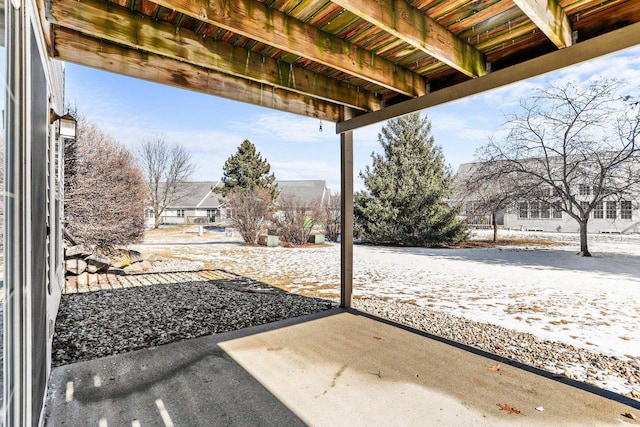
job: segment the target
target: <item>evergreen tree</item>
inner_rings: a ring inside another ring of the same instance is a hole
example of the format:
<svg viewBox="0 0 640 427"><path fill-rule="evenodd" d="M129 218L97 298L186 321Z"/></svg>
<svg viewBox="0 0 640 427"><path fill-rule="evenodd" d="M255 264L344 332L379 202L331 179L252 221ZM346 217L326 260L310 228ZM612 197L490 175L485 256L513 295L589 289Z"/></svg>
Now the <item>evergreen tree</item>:
<svg viewBox="0 0 640 427"><path fill-rule="evenodd" d="M360 174L367 189L356 194L354 209L357 231L365 240L373 243L412 246L427 246L458 243L466 238L466 225L455 218L460 207L450 207L445 200L452 191L452 175L439 146L435 145L434 138L430 135L431 125L427 118L421 118L419 112L399 118L390 120L378 137L383 149L382 154L372 153L373 165Z"/></svg>
<svg viewBox="0 0 640 427"><path fill-rule="evenodd" d="M248 190L256 188L262 188L267 190L270 194L273 200L277 197L278 192L274 174L270 172L270 165L256 150L255 145L248 140L244 140L238 148L237 152L229 157L225 163L222 178L223 186L214 188L214 192L218 193L226 197L228 194L237 190Z"/></svg>

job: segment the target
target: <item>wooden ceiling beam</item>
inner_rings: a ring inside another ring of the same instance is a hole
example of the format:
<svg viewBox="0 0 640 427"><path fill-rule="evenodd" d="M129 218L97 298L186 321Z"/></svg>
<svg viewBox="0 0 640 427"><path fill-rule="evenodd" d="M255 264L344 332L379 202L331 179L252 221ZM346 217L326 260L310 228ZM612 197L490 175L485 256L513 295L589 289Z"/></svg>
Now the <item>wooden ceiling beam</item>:
<svg viewBox="0 0 640 427"><path fill-rule="evenodd" d="M338 37L291 17L256 0L153 0L158 4L192 17L260 42L338 70L408 96L419 96L426 93L426 83L423 77Z"/></svg>
<svg viewBox="0 0 640 427"><path fill-rule="evenodd" d="M289 91L265 85L162 56L93 38L81 33L60 27L54 27L54 57L66 61L99 69L172 86L283 111L334 122L339 119L340 105ZM216 114L224 114L223 110Z"/></svg>
<svg viewBox="0 0 640 427"><path fill-rule="evenodd" d="M572 45L572 30L570 21L562 7L559 4L557 0L512 0L558 48L564 48Z"/></svg>
<svg viewBox="0 0 640 427"><path fill-rule="evenodd" d="M337 133L342 133L442 104L521 81L604 55L634 46L640 45L640 21L635 23L575 44L569 47L546 54L488 74L484 76L447 87L430 93L424 96L408 100L371 113L367 113L345 121L338 122L336 126Z"/></svg>
<svg viewBox="0 0 640 427"><path fill-rule="evenodd" d="M470 77L476 77L486 74L486 62L483 54L470 44L460 39L455 35L419 10L413 7L404 0L373 1L357 0L330 0L334 3L357 15L385 31L432 56Z"/></svg>
<svg viewBox="0 0 640 427"><path fill-rule="evenodd" d="M381 108L381 102L374 94L339 81L289 64L266 57L212 38L203 38L186 29L177 30L174 26L168 23L154 20L149 17L133 13L129 9L95 0L72 1L68 0L52 0L51 5L51 13L58 25L95 37L181 61L284 89L353 107L365 111L375 111Z"/></svg>

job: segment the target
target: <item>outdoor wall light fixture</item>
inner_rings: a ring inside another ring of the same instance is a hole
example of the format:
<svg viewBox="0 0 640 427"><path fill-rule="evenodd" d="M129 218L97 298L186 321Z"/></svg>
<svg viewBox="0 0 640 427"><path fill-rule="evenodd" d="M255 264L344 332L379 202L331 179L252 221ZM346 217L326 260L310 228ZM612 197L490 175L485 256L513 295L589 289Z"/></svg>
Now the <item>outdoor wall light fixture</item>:
<svg viewBox="0 0 640 427"><path fill-rule="evenodd" d="M62 138L75 139L76 137L76 126L77 122L75 118L69 113L61 116L56 113L52 108L50 111L50 123L52 124L58 120L57 136Z"/></svg>

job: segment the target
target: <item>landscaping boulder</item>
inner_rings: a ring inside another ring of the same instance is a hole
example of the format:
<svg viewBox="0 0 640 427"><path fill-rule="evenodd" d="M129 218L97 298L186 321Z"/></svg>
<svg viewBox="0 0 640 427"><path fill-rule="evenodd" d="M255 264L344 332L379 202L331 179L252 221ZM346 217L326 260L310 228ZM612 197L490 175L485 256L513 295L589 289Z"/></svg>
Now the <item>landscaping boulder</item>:
<svg viewBox="0 0 640 427"><path fill-rule="evenodd" d="M143 270L144 271L146 272L152 269L152 265L149 261L145 260L140 263L140 264Z"/></svg>
<svg viewBox="0 0 640 427"><path fill-rule="evenodd" d="M108 258L110 263L111 267L118 268L123 268L131 264L131 257L129 251L126 249L117 248L112 246L100 246L96 248L95 252Z"/></svg>
<svg viewBox="0 0 640 427"><path fill-rule="evenodd" d="M93 248L88 245L77 245L73 246L65 248L65 258L69 259L70 258L85 258L93 253Z"/></svg>
<svg viewBox="0 0 640 427"><path fill-rule="evenodd" d="M129 250L129 255L131 260L131 264L142 262L143 260L142 254L138 251L134 250Z"/></svg>
<svg viewBox="0 0 640 427"><path fill-rule="evenodd" d="M109 268L110 262L109 258L101 254L96 252L85 258L87 265L87 271L90 273L95 273L101 271L105 271Z"/></svg>
<svg viewBox="0 0 640 427"><path fill-rule="evenodd" d="M65 260L65 268L66 272L75 275L79 275L86 271L87 265L85 261L81 259L74 258Z"/></svg>
<svg viewBox="0 0 640 427"><path fill-rule="evenodd" d="M135 274L142 273L144 270L141 264L142 263L136 263L128 266L124 268L124 272L127 274Z"/></svg>

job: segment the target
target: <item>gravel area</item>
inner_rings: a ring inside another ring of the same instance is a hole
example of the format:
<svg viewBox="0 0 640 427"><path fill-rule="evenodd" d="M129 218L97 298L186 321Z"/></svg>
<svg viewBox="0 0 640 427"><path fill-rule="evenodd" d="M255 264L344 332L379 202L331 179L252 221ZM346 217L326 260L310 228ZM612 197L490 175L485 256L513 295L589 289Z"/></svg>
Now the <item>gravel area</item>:
<svg viewBox="0 0 640 427"><path fill-rule="evenodd" d="M464 318L422 308L412 304L366 298L353 300L354 308L413 328L498 355L506 358L603 388L610 389L614 386L623 386L631 391L622 394L640 400L640 360L625 361L618 358L593 352L562 343L538 339L533 335L494 325L472 321Z"/></svg>
<svg viewBox="0 0 640 427"><path fill-rule="evenodd" d="M123 289L106 290L68 295L63 295L57 319L53 345L53 367L170 343L186 339L258 325L326 310L335 306L331 301L291 294L276 288L263 286L257 291L246 286L246 281L221 280L165 284Z"/></svg>
<svg viewBox="0 0 640 427"><path fill-rule="evenodd" d="M169 343L185 339L257 325L325 310L336 306L335 301L292 294L259 281L240 276L236 278L194 277L181 273L172 273L168 278L177 283L159 284L123 289L109 289L79 294L63 295L57 321L53 345L53 365L57 366ZM629 356L629 360L577 347L567 343L543 339L532 334L488 323L477 321L410 303L372 297L355 297L354 308L457 342L560 375L588 383L640 400L640 358ZM173 270L182 261L169 259L160 266Z"/></svg>

